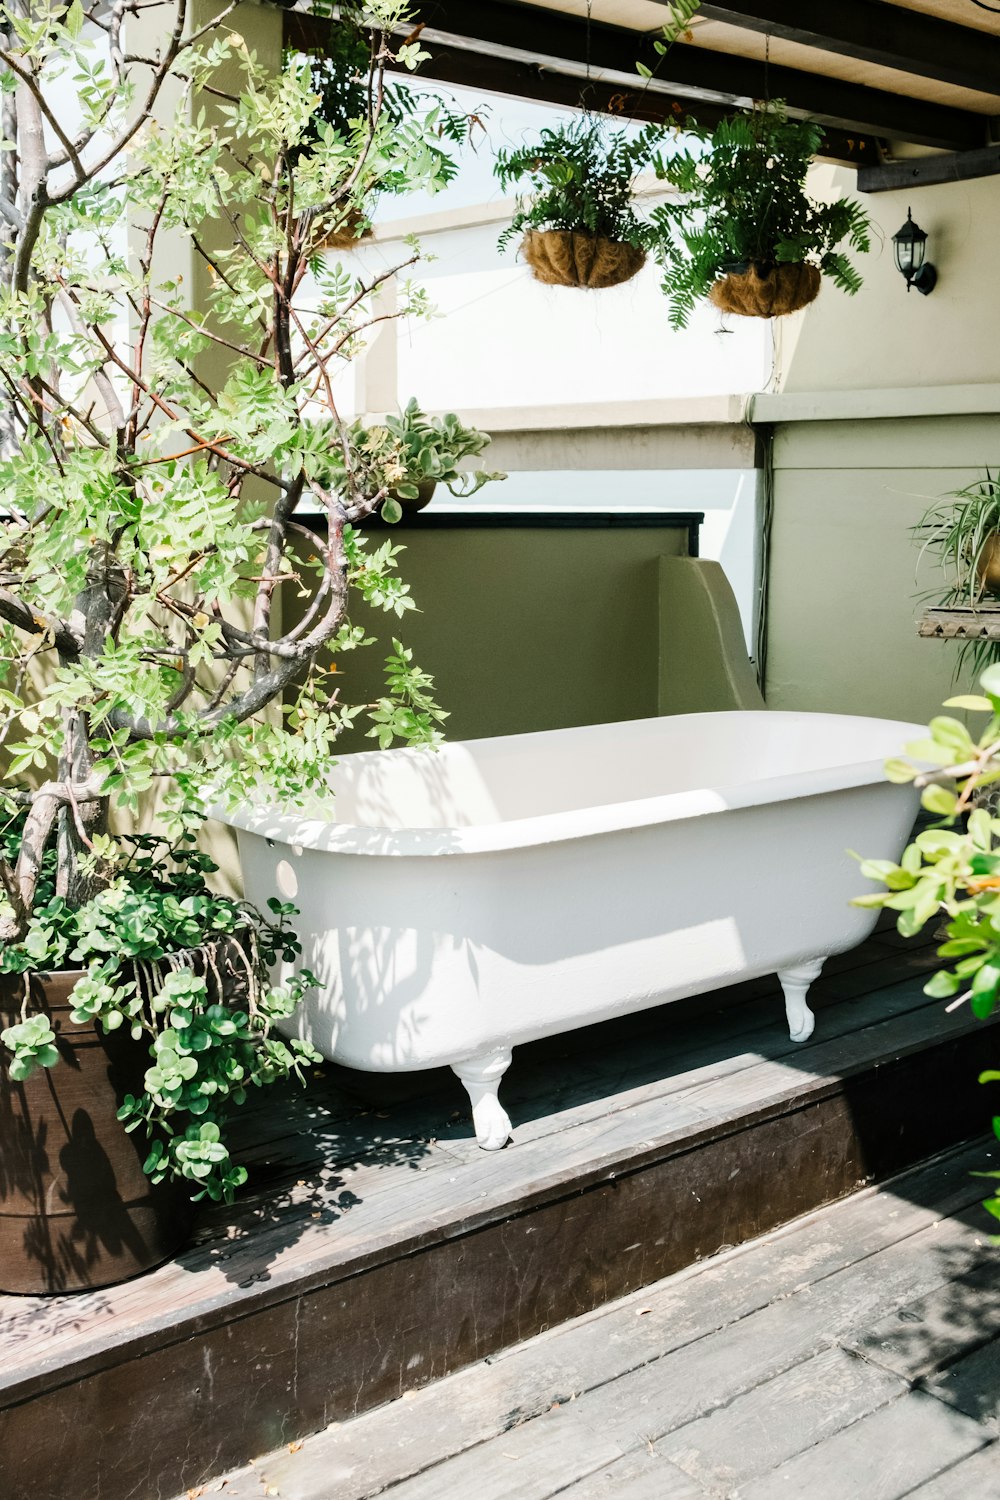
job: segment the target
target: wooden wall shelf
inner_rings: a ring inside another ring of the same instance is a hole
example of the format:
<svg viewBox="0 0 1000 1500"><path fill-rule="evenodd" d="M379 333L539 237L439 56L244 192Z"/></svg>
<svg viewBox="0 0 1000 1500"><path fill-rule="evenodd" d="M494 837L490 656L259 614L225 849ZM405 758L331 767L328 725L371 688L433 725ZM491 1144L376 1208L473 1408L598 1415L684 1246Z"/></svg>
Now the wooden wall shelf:
<svg viewBox="0 0 1000 1500"><path fill-rule="evenodd" d="M935 639L980 640L1000 640L1000 602L993 604L984 604L974 608L970 606L957 606L928 609L917 623L918 632L921 637Z"/></svg>

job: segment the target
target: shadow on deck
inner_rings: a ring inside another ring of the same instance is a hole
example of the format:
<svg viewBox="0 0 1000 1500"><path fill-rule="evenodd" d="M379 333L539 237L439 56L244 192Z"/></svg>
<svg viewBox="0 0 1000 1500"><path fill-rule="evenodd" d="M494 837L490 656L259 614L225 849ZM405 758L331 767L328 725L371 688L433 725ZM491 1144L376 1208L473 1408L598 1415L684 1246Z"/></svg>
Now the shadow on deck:
<svg viewBox="0 0 1000 1500"><path fill-rule="evenodd" d="M236 1208L203 1213L191 1249L158 1270L119 1288L54 1299L0 1298L0 1448L6 1500L126 1500L180 1491L277 1446L400 1395L901 1170L987 1127L990 1101L975 1078L997 1056L997 1031L922 995L934 943L905 945L884 924L868 943L830 964L813 992L819 1023L810 1044L789 1042L777 981L762 980L518 1049L503 1095L516 1132L512 1149L488 1155L475 1148L464 1092L450 1072L377 1077L327 1067L306 1091L276 1089L245 1108L239 1132L251 1188Z"/></svg>

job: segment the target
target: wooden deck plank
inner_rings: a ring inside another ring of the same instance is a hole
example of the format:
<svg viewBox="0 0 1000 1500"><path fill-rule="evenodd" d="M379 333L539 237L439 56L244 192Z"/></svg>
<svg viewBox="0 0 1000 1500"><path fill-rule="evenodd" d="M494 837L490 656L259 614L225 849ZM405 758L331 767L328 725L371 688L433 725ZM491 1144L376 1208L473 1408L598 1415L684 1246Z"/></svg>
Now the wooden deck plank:
<svg viewBox="0 0 1000 1500"><path fill-rule="evenodd" d="M898 1398L907 1388L905 1382L890 1372L876 1368L838 1348L830 1348L753 1387L740 1396L674 1432L656 1444L657 1451L712 1492L727 1492L768 1474L808 1446L823 1443L834 1434Z"/></svg>
<svg viewBox="0 0 1000 1500"><path fill-rule="evenodd" d="M405 1474L440 1464L446 1456L478 1445L572 1397L591 1425L611 1431L626 1448L637 1427L653 1440L830 1345L837 1335L941 1282L940 1256L952 1267L977 1263L985 1253L983 1233L962 1214L979 1188L967 1173L979 1156L979 1146L900 1178L895 1192L871 1190L699 1268L695 1268L414 1394L311 1439L299 1452L261 1461L261 1472L290 1500L320 1500L332 1484L339 1500L362 1500Z"/></svg>
<svg viewBox="0 0 1000 1500"><path fill-rule="evenodd" d="M610 1465L556 1491L561 1500L706 1500L706 1490L650 1448L629 1454Z"/></svg>
<svg viewBox="0 0 1000 1500"><path fill-rule="evenodd" d="M191 1251L143 1280L106 1291L74 1297L68 1320L59 1300L3 1299L4 1332L0 1392L19 1400L43 1387L55 1371L60 1379L115 1362L125 1346L139 1354L171 1340L181 1320L188 1327L225 1309L230 1319L275 1302L316 1277L328 1282L416 1252L458 1223L465 1234L557 1195L564 1184L576 1195L583 1189L724 1138L726 1133L843 1095L846 1082L887 1057L904 1058L934 1043L984 1034L988 1028L958 1013L943 1017L939 1005L921 1008L799 1050L793 1057L759 1062L732 1076L707 1077L666 1097L641 1097L594 1119L588 1109L566 1121L555 1157L546 1135L502 1153L476 1153L472 1172L410 1169L374 1190L381 1169L364 1165L337 1184L360 1201L338 1218L335 1232L312 1216L319 1210L293 1203L287 1212L266 1216L253 1233ZM729 1225L723 1204L713 1220L721 1237L705 1243L701 1255L748 1237L735 1223ZM792 1181L788 1164L772 1186L776 1206ZM800 1146L823 1147L822 1130L811 1143L807 1129ZM860 1185L855 1178L830 1197Z"/></svg>
<svg viewBox="0 0 1000 1500"><path fill-rule="evenodd" d="M990 1342L950 1364L948 1368L926 1379L922 1387L938 1398L949 1403L981 1423L996 1436L1000 1436L1000 1338L995 1338ZM1000 1493L1000 1452L997 1453L997 1485Z"/></svg>
<svg viewBox="0 0 1000 1500"><path fill-rule="evenodd" d="M937 1374L942 1368L1000 1337L1000 1258L992 1256L980 1268L954 1267L942 1288L910 1301L848 1344L855 1352L913 1383Z"/></svg>
<svg viewBox="0 0 1000 1500"><path fill-rule="evenodd" d="M921 1484L986 1446L989 1437L979 1424L925 1393L911 1390L890 1405L861 1420L739 1490L740 1500L775 1500L776 1496L808 1496L810 1500L847 1500L863 1496L865 1500L902 1500ZM987 1500L973 1492L965 1500Z"/></svg>
<svg viewBox="0 0 1000 1500"><path fill-rule="evenodd" d="M961 1459L953 1466L929 1481L912 1490L906 1500L1000 1500L1000 1443L995 1442L970 1457Z"/></svg>

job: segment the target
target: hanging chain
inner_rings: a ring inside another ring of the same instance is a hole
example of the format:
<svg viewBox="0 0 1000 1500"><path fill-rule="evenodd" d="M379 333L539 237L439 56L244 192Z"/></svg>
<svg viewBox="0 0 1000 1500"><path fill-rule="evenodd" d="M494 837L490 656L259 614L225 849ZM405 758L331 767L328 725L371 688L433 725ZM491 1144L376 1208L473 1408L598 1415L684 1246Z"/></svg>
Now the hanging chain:
<svg viewBox="0 0 1000 1500"><path fill-rule="evenodd" d="M591 84L592 6L593 0L586 0L585 64L585 83L581 95L586 114L590 112L590 106L589 102L591 90Z"/></svg>

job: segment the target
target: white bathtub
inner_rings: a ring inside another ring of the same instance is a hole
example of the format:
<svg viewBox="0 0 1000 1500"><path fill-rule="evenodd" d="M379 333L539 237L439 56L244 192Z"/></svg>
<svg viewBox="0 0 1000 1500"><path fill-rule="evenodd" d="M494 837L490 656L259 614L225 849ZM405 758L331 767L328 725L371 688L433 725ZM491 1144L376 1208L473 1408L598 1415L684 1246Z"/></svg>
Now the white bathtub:
<svg viewBox="0 0 1000 1500"><path fill-rule="evenodd" d="M225 816L238 829L247 898L261 904L276 892L296 902L305 962L322 985L296 1018L296 1029L327 1057L364 1071L409 1070L450 1063L470 1093L479 1144L493 1150L507 1141L511 1126L496 1094L515 1044L776 971L782 984L792 1039L805 1040L814 1028L805 993L826 957L854 946L872 929L876 914L847 904L866 885L846 850L897 858L916 814L916 793L884 781L882 761L926 730L902 722L828 715L753 711L687 715L451 744L439 751L403 750L346 756L331 773L335 801L329 814L248 809Z"/></svg>

